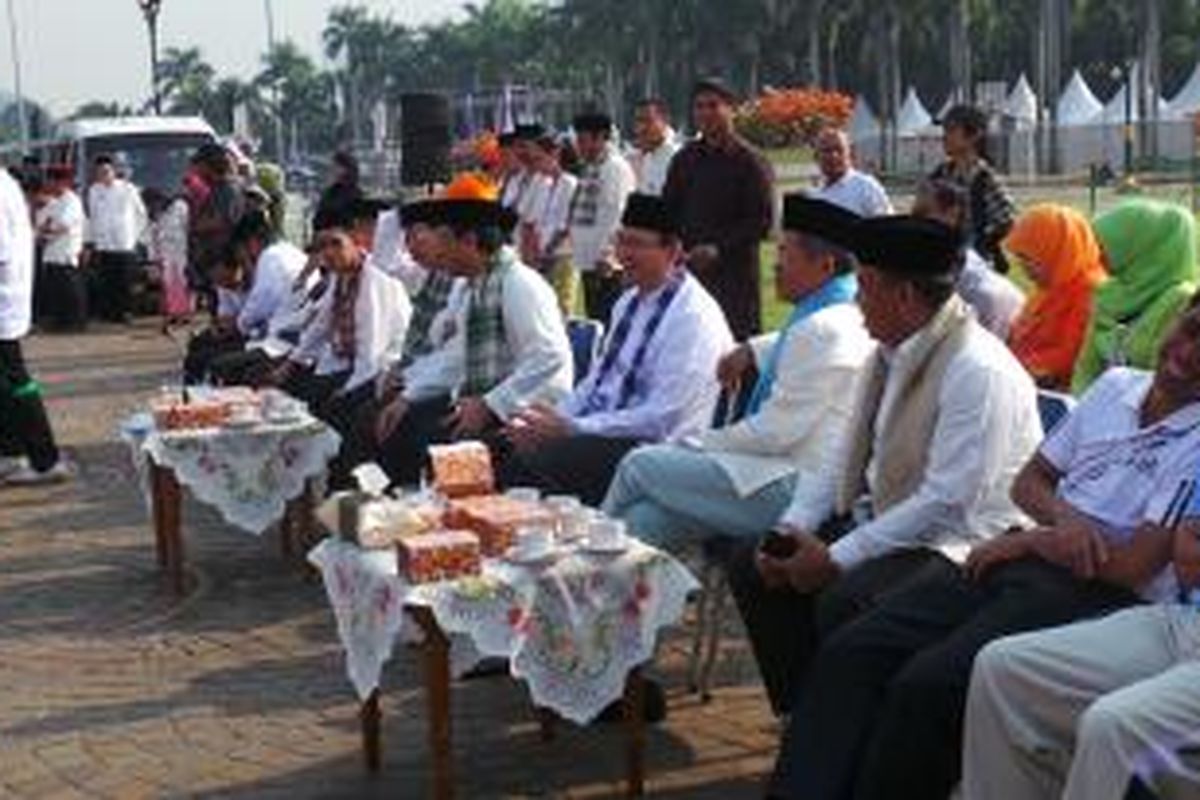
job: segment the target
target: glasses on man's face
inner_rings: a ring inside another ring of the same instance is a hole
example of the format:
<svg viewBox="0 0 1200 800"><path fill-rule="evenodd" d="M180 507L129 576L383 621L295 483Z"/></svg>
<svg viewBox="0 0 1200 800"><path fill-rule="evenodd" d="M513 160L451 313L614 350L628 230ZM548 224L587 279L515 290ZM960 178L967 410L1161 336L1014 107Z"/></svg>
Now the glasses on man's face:
<svg viewBox="0 0 1200 800"><path fill-rule="evenodd" d="M616 240L617 246L632 249L647 249L659 247L662 243L653 237L645 237L634 234L627 234L623 233L617 235Z"/></svg>

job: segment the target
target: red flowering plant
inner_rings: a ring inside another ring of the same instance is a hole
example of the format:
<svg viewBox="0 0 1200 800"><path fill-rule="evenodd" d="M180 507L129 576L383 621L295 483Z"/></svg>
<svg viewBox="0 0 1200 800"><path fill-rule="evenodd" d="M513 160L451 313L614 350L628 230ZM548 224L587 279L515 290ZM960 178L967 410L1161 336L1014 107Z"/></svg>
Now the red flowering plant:
<svg viewBox="0 0 1200 800"><path fill-rule="evenodd" d="M845 127L853 112L854 101L852 97L838 92L816 89L802 88L798 89L769 89L761 96L742 105L737 112L734 124L741 135L758 147L768 149L811 146L817 133L826 126Z"/></svg>

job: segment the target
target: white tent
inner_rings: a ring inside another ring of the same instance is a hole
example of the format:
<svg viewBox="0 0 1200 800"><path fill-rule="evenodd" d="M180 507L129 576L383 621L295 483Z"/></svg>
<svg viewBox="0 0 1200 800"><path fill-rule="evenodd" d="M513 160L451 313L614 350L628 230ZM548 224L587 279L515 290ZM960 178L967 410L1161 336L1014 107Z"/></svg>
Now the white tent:
<svg viewBox="0 0 1200 800"><path fill-rule="evenodd" d="M1057 123L1061 126L1075 126L1089 124L1096 121L1103 111L1104 107L1087 85L1079 71L1075 70L1066 88L1058 100L1056 108Z"/></svg>
<svg viewBox="0 0 1200 800"><path fill-rule="evenodd" d="M1200 63L1198 63L1188 80L1178 93L1168 102L1168 116L1175 118L1182 118L1200 111Z"/></svg>
<svg viewBox="0 0 1200 800"><path fill-rule="evenodd" d="M1024 73L1022 73L1014 87L1007 97L1003 110L1005 115L1017 121L1019 127L1032 127L1037 121L1039 104L1037 96L1033 91Z"/></svg>
<svg viewBox="0 0 1200 800"><path fill-rule="evenodd" d="M1140 66L1136 64L1130 74L1128 83L1119 90L1104 107L1100 121L1104 124L1109 125L1123 124L1126 117L1126 95L1131 83L1133 87L1132 102L1130 108L1133 121L1141 120L1139 108L1141 87L1140 80ZM1161 98L1157 98L1160 119L1165 118L1168 110L1167 104Z"/></svg>
<svg viewBox="0 0 1200 800"><path fill-rule="evenodd" d="M915 136L929 131L933 126L932 117L922 103L914 87L910 87L902 105L897 115L896 131L899 136Z"/></svg>
<svg viewBox="0 0 1200 800"><path fill-rule="evenodd" d="M852 115L849 122L849 131L852 139L856 141L863 138L879 134L879 122L865 98L860 95L856 98Z"/></svg>

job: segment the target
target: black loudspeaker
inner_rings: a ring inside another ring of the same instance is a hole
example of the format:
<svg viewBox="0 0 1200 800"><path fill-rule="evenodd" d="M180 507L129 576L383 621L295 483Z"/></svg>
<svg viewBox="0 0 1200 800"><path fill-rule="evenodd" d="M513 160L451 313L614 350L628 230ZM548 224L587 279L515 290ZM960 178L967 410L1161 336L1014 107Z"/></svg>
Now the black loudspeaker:
<svg viewBox="0 0 1200 800"><path fill-rule="evenodd" d="M448 182L451 176L450 156L452 143L450 102L446 95L435 93L412 93L402 95L400 99L401 123L401 178L403 184L411 186Z"/></svg>

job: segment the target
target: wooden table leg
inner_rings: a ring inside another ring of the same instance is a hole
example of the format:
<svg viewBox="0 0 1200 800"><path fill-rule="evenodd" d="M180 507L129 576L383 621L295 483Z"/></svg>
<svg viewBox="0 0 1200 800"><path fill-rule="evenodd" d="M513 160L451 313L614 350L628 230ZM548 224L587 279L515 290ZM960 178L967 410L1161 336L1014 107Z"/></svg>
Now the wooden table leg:
<svg viewBox="0 0 1200 800"><path fill-rule="evenodd" d="M155 509L156 539L160 547L160 559L164 560L172 589L176 595L181 596L184 592L184 546L182 534L181 515L182 493L174 471L156 464L152 465L153 497Z"/></svg>
<svg viewBox="0 0 1200 800"><path fill-rule="evenodd" d="M558 716L552 710L545 708L537 708L535 711L539 727L540 737L542 742L550 742L555 739Z"/></svg>
<svg viewBox="0 0 1200 800"><path fill-rule="evenodd" d="M624 702L625 718L628 731L627 768L627 797L640 797L644 795L645 772L645 752L646 734L644 714L645 696L645 681L640 668L635 668L628 674Z"/></svg>
<svg viewBox="0 0 1200 800"><path fill-rule="evenodd" d="M168 547L166 536L163 510L166 500L164 493L163 482L160 476L161 469L151 461L149 468L150 472L151 506L155 540L156 556L160 570L165 570L168 563Z"/></svg>
<svg viewBox="0 0 1200 800"><path fill-rule="evenodd" d="M428 712L428 739L434 774L433 785L433 797L437 800L450 800L454 793L451 727L449 641L429 609L423 608L413 608L412 614L424 631L425 678Z"/></svg>
<svg viewBox="0 0 1200 800"><path fill-rule="evenodd" d="M377 688L367 699L360 709L360 718L364 755L367 769L374 774L380 771L382 762L381 735L381 714L380 693Z"/></svg>

